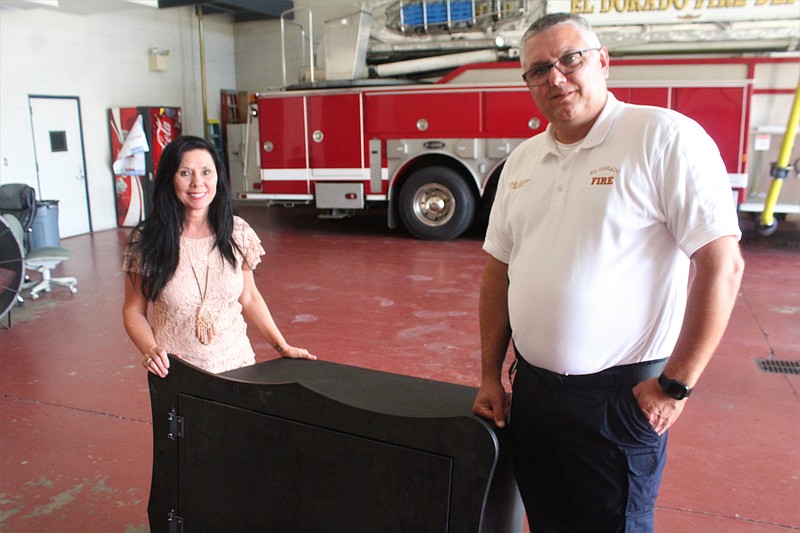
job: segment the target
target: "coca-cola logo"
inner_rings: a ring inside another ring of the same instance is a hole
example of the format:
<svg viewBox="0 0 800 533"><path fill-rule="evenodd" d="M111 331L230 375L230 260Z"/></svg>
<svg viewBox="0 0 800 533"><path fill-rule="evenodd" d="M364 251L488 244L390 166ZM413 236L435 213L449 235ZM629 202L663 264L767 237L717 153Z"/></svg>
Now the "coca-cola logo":
<svg viewBox="0 0 800 533"><path fill-rule="evenodd" d="M171 141L173 137L172 126L172 121L163 115L156 116L156 141L161 148L163 150Z"/></svg>

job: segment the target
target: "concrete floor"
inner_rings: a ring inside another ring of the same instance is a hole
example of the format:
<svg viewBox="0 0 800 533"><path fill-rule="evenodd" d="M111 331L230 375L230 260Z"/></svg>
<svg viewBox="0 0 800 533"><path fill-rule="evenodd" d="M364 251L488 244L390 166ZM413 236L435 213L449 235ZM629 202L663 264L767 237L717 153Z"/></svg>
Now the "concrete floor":
<svg viewBox="0 0 800 533"><path fill-rule="evenodd" d="M121 326L122 276L119 267L126 231L112 230L63 240L74 256L60 271L80 278L76 296L61 288L11 312L12 327L0 332L0 532L56 531L148 532L146 511L152 456L151 423L146 379L137 354ZM387 230L381 213L342 220L318 220L309 209L245 208L240 213L258 230L268 254L256 273L257 282L286 338L329 361L477 387L479 378L478 285L485 257L477 234L446 243L412 240L402 231ZM800 376L758 371L754 359L763 357L800 361L800 224L784 224L770 239L756 236L745 221L747 233L743 241L747 269L728 333L671 436L669 458L657 509L657 531L769 533L800 529ZM274 357L265 340L253 339L259 362Z"/></svg>

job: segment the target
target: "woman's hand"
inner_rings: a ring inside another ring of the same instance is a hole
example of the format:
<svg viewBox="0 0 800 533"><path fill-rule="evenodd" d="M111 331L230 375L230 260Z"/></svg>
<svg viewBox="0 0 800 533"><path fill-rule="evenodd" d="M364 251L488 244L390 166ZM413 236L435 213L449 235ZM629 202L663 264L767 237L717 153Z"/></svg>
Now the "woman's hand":
<svg viewBox="0 0 800 533"><path fill-rule="evenodd" d="M307 349L303 348L299 348L288 345L284 347L276 345L275 348L282 357L296 359L303 359L316 360L318 357L310 353Z"/></svg>
<svg viewBox="0 0 800 533"><path fill-rule="evenodd" d="M158 346L153 346L144 354L142 363L145 369L152 373L164 378L168 375L169 361L166 350Z"/></svg>

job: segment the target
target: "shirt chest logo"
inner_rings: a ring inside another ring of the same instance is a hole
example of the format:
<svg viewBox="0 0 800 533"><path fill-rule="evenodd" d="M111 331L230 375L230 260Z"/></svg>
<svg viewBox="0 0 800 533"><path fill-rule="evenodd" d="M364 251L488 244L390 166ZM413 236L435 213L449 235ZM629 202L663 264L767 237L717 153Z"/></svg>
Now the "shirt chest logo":
<svg viewBox="0 0 800 533"><path fill-rule="evenodd" d="M602 166L589 171L590 186L608 186L613 185L618 180L620 172L619 168L611 166Z"/></svg>

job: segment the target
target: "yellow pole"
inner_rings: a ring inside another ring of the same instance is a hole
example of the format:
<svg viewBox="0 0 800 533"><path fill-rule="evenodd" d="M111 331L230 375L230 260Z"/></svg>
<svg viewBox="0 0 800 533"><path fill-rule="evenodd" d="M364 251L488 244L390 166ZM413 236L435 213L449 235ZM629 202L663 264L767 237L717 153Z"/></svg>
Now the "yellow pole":
<svg viewBox="0 0 800 533"><path fill-rule="evenodd" d="M783 137L781 150L778 157L777 166L783 168L788 166L791 153L797 128L800 121L800 80L796 89L792 110L787 127Z"/></svg>
<svg viewBox="0 0 800 533"><path fill-rule="evenodd" d="M778 159L772 166L771 173L773 179L768 192L764 208L761 214L759 228L761 232L768 235L775 231L776 225L774 217L774 212L784 179L789 175L789 159L793 146L797 128L800 121L800 80L795 93L792 108L786 130L783 137Z"/></svg>

